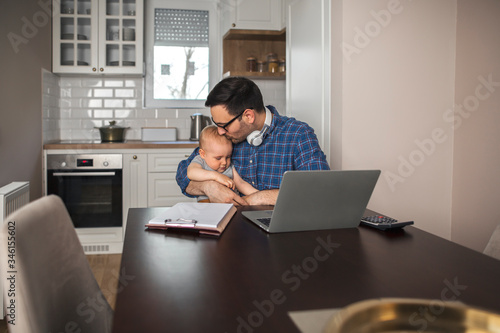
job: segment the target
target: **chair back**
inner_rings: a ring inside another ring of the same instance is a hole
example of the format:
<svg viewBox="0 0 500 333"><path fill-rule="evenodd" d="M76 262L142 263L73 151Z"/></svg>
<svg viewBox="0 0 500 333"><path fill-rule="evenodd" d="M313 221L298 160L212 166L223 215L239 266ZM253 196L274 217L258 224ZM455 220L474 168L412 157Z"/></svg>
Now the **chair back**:
<svg viewBox="0 0 500 333"><path fill-rule="evenodd" d="M69 215L61 199L53 194L32 202L7 217L1 230L0 262L3 276L6 305L6 319L10 333L49 332L110 332L111 328L113 312L103 295L88 263Z"/></svg>

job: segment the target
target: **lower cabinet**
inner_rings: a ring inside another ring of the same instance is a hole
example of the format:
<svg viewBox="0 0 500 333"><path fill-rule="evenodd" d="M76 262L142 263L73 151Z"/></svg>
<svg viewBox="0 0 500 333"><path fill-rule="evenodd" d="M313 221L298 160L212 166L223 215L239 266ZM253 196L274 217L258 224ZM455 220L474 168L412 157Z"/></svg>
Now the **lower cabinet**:
<svg viewBox="0 0 500 333"><path fill-rule="evenodd" d="M176 173L179 162L191 154L192 150L175 149L177 150L163 154L148 154L148 196L148 207L163 206L171 206L179 202L194 201L196 200L185 196L184 196L176 182Z"/></svg>
<svg viewBox="0 0 500 333"><path fill-rule="evenodd" d="M128 208L147 207L147 170L148 154L123 154L123 199L124 213L126 215Z"/></svg>
<svg viewBox="0 0 500 333"><path fill-rule="evenodd" d="M192 149L186 149L179 148L175 149L168 149L161 153L152 153L144 152L123 154L123 213L126 217L129 208L153 207L168 207L180 202L193 201L197 200L183 195L175 180L178 163L192 153Z"/></svg>
<svg viewBox="0 0 500 333"><path fill-rule="evenodd" d="M153 207L172 206L179 202L193 201L194 200L183 195L179 187L176 182L175 173L148 173L148 207Z"/></svg>

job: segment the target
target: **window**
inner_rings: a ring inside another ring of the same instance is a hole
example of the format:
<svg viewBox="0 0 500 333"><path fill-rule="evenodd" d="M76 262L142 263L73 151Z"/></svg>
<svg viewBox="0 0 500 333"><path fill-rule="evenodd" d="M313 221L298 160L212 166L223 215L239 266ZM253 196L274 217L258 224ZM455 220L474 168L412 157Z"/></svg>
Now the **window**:
<svg viewBox="0 0 500 333"><path fill-rule="evenodd" d="M218 32L218 18L216 14L216 3L211 1L172 1L150 0L146 2L146 41L145 52L146 66L145 107L181 108L202 107L211 87L211 82L215 82L220 72L220 66L217 59L220 59L220 46Z"/></svg>

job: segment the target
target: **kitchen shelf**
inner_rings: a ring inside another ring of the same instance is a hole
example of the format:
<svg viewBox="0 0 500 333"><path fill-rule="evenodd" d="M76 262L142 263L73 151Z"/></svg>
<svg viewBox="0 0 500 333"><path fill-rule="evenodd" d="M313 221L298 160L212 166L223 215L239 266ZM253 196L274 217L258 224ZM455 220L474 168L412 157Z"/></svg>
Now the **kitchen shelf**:
<svg viewBox="0 0 500 333"><path fill-rule="evenodd" d="M232 76L237 76L256 79L269 79L282 80L286 78L286 73L278 73L262 72L258 72L236 71L228 71L223 74L224 78Z"/></svg>
<svg viewBox="0 0 500 333"><path fill-rule="evenodd" d="M257 60L266 61L268 53L275 53L279 59L285 58L286 46L286 34L285 29L280 31L268 30L249 30L231 29L224 35L223 42L223 69L224 77L233 76L243 76L248 78L259 79L284 80L286 77L286 73L254 72L246 72L246 59L249 57L255 57Z"/></svg>
<svg viewBox="0 0 500 333"><path fill-rule="evenodd" d="M250 30L230 29L223 37L224 40L248 40L271 41L281 41L286 42L286 32L285 28L280 31L270 30Z"/></svg>

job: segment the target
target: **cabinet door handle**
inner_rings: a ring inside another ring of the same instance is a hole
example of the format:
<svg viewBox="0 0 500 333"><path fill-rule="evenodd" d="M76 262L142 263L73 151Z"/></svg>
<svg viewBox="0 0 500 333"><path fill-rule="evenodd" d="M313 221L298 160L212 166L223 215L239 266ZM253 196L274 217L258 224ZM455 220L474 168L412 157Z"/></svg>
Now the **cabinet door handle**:
<svg viewBox="0 0 500 333"><path fill-rule="evenodd" d="M137 155L134 155L133 158L135 161L137 159Z"/></svg>
<svg viewBox="0 0 500 333"><path fill-rule="evenodd" d="M93 72L96 72L97 69L94 67L92 69Z"/></svg>
<svg viewBox="0 0 500 333"><path fill-rule="evenodd" d="M102 72L105 70L101 67L100 70Z"/></svg>

